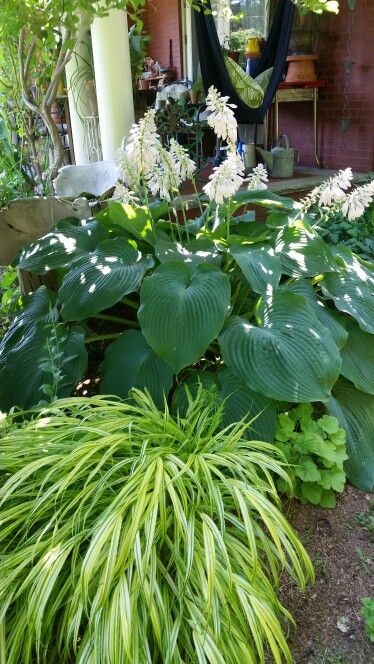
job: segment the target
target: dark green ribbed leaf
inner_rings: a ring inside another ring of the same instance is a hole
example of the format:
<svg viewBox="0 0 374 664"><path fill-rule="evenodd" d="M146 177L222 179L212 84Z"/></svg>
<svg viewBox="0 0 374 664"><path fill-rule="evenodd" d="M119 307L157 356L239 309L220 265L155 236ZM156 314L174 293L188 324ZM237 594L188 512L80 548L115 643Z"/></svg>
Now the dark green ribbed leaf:
<svg viewBox="0 0 374 664"><path fill-rule="evenodd" d="M108 346L103 363L101 367L103 376L100 388L101 394L114 394L120 397L127 398L130 388L147 389L153 399L158 406L163 407L164 397L167 396L173 381L173 374L169 367L159 358L148 344L139 330L130 330L125 332L115 341Z"/></svg>
<svg viewBox="0 0 374 664"><path fill-rule="evenodd" d="M50 365L54 360L61 373L57 388L57 396L62 397L69 396L77 383L82 378L87 367L87 354L84 342L84 331L79 327L73 327L70 331L62 324L53 324L40 320L24 329L23 335L11 346L7 345L6 352L1 353L0 374L0 410L7 411L14 406L28 408L36 404L41 400L46 398L41 388L44 385L53 385L54 381L53 374L45 370L45 365ZM61 356L56 357L56 346Z"/></svg>
<svg viewBox="0 0 374 664"><path fill-rule="evenodd" d="M218 381L220 388L220 398L225 401L224 410L224 424L226 425L246 419L253 420L246 432L246 438L249 440L262 440L272 443L274 439L277 420L277 412L274 403L267 397L252 390L239 378L227 368L225 368L218 372Z"/></svg>
<svg viewBox="0 0 374 664"><path fill-rule="evenodd" d="M44 286L42 286L32 293L23 297L23 308L13 321L6 333L0 344L0 365L7 350L12 348L23 337L28 334L29 329L33 327L39 322L47 323L58 319L58 313L56 307L56 294L49 290Z"/></svg>
<svg viewBox="0 0 374 664"><path fill-rule="evenodd" d="M282 265L283 272L289 276L298 277L310 277L338 269L335 262L334 257L328 245L316 234L304 228L293 226L284 226L277 235L275 246L275 252L279 255Z"/></svg>
<svg viewBox="0 0 374 664"><path fill-rule="evenodd" d="M328 308L323 300L317 296L316 292L310 282L306 280L301 279L283 288L286 290L305 297L311 307L319 320L329 331L338 348L342 348L346 342L348 335L345 329L345 318L341 316L334 310Z"/></svg>
<svg viewBox="0 0 374 664"><path fill-rule="evenodd" d="M345 464L345 469L347 476L353 485L364 491L372 490L374 483L374 397L356 389L354 384L341 377L334 387L332 395L328 402L328 410L330 414L336 417L346 432L347 450L349 457Z"/></svg>
<svg viewBox="0 0 374 664"><path fill-rule="evenodd" d="M222 427L242 420L253 421L245 433L247 440L262 440L273 443L277 419L277 412L274 404L270 399L251 390L226 367L216 375L206 371L195 372L191 374L178 387L173 396L173 405L174 411L178 410L184 417L188 408L187 388L195 399L200 385L207 389L216 388L217 405L221 405L224 401Z"/></svg>
<svg viewBox="0 0 374 664"><path fill-rule="evenodd" d="M333 273L326 274L321 284L324 295L333 299L335 304L338 309L351 315L358 323L361 328L370 333L374 334L374 287L367 278L364 272L355 274L352 272L347 272Z"/></svg>
<svg viewBox="0 0 374 664"><path fill-rule="evenodd" d="M364 332L357 324L354 320L348 318L346 326L348 334L348 340L341 353L342 363L341 374L353 383L358 390L374 395L374 335Z"/></svg>
<svg viewBox="0 0 374 664"><path fill-rule="evenodd" d="M183 263L167 263L157 268L153 274L144 280L141 290L138 317L145 338L157 354L161 358L177 373L183 368L199 360L212 340L217 337L222 328L230 303L230 284L227 276L212 266L198 265L194 271Z"/></svg>
<svg viewBox="0 0 374 664"><path fill-rule="evenodd" d="M110 237L109 231L100 223L93 218L92 220L79 222L74 224L68 220L61 221L54 230L49 233L42 238L23 249L17 262L17 267L21 269L25 269L32 273L43 274L57 267L63 267L72 263L73 260L87 252L95 249L100 242Z"/></svg>
<svg viewBox="0 0 374 664"><path fill-rule="evenodd" d="M306 301L304 297L278 290L265 303L263 315L264 319L262 327L255 327L242 318L234 317L230 319L219 339L224 361L231 370L244 381L246 385L255 391L277 400L299 402L327 400L331 389L339 374L341 362L338 350L329 332L320 322Z"/></svg>
<svg viewBox="0 0 374 664"><path fill-rule="evenodd" d="M58 297L62 306L61 313L64 320L82 320L114 305L125 295L138 290L146 270L153 266L154 262L151 256L144 256L134 247L133 243L121 238L103 241L94 252L86 255L78 260L63 280Z"/></svg>
<svg viewBox="0 0 374 664"><path fill-rule="evenodd" d="M280 279L282 270L281 266L281 262L278 256L275 256L274 251L269 245L263 244L255 244L251 245L241 244L230 246L230 252L241 269L250 286L256 293L265 294L268 286L276 287Z"/></svg>

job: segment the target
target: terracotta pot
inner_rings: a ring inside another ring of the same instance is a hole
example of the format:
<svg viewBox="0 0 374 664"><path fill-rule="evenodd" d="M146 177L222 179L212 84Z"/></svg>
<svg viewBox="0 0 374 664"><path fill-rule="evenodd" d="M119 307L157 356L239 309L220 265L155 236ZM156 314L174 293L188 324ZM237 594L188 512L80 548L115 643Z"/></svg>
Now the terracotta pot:
<svg viewBox="0 0 374 664"><path fill-rule="evenodd" d="M228 56L233 60L238 63L239 61L240 55L240 51L228 51Z"/></svg>
<svg viewBox="0 0 374 664"><path fill-rule="evenodd" d="M56 125L60 125L63 121L62 113L61 112L59 106L57 102L52 103L51 111L51 115L53 120Z"/></svg>
<svg viewBox="0 0 374 664"><path fill-rule="evenodd" d="M190 99L192 104L196 104L198 103L199 95L200 97L199 92L198 92L194 90L190 90L189 95L190 95Z"/></svg>
<svg viewBox="0 0 374 664"><path fill-rule="evenodd" d="M293 55L287 57L288 69L285 81L287 83L296 83L309 82L317 80L317 75L315 69L315 61L319 58L315 55L309 55L305 54L303 55Z"/></svg>
<svg viewBox="0 0 374 664"><path fill-rule="evenodd" d="M138 81L138 89L141 90L145 90L149 89L149 86L150 82L148 79L140 78Z"/></svg>

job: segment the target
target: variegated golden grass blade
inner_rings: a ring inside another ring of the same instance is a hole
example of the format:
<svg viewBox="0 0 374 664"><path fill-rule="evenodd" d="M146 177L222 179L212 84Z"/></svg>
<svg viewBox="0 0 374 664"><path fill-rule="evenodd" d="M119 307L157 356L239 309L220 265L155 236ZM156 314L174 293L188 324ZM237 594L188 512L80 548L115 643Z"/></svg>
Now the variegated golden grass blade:
<svg viewBox="0 0 374 664"><path fill-rule="evenodd" d="M160 413L146 393L134 392L132 404L106 397L61 400L35 413L31 419L6 429L1 441L0 464L3 480L0 492L1 529L0 616L0 655L6 664L63 663L142 664L262 664L268 652L274 662L292 662L281 624L290 617L279 601L276 590L281 570L286 569L303 588L314 572L303 546L281 512L273 478L276 474L287 481L287 474L277 450L265 442L245 440L243 422L219 431L221 413L202 389L195 400L191 399L186 418L172 417L167 407Z"/></svg>

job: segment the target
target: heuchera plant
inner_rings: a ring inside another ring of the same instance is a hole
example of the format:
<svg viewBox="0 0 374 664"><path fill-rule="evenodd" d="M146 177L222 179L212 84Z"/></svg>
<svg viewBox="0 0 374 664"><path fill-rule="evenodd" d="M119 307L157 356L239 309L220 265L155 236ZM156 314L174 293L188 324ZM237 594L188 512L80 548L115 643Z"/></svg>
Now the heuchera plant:
<svg viewBox="0 0 374 664"><path fill-rule="evenodd" d="M293 480L295 494L304 503L318 504L324 507L334 507L336 502L335 497L335 492L341 493L344 488L346 478L342 463L347 459L345 439L345 432L339 425L337 418L328 415L324 415L318 419L313 418L313 407L309 404L302 404L297 407L278 415L277 427L275 436L277 445L282 451L290 465L288 471ZM277 483L278 490L289 492L289 487L280 479Z"/></svg>
<svg viewBox="0 0 374 664"><path fill-rule="evenodd" d="M0 410L7 411L15 405L27 408L40 401L56 372L45 373L45 359L58 338L59 357L57 397L68 396L87 371L87 349L91 350L91 376L101 376L100 392L127 397L130 388L147 388L157 404L163 405L164 396L175 409L183 399L186 384L194 394L198 384L215 385L219 402L224 404L224 424L255 416L247 437L274 442L278 402L297 403L321 402L345 429L349 459L344 468L350 480L362 489L370 491L374 480L374 452L372 443L374 428L374 268L343 246L330 247L311 226L308 200L296 203L266 190L266 172L259 166L244 189L243 166L235 151L236 123L231 106L212 89L208 96L209 124L228 144L228 158L213 173L204 189L206 197L197 196L199 208L195 219L187 219L187 204L180 192L182 181L194 177L195 166L185 149L172 141L166 150L158 138L152 110L134 129L117 156L121 181L107 209L85 222L67 220L18 255L17 266L38 275L56 269L59 286L56 294L43 287L24 299L24 306L0 345ZM348 206L352 174L348 168L313 192L320 199ZM269 212L266 223L256 221L253 206L264 206ZM365 202L372 199L373 191L365 191Z"/></svg>

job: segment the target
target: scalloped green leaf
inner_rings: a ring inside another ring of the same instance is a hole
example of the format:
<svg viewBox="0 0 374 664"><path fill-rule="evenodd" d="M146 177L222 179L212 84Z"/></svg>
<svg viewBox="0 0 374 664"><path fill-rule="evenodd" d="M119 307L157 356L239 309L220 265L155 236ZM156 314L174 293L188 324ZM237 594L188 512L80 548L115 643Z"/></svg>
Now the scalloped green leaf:
<svg viewBox="0 0 374 664"><path fill-rule="evenodd" d="M175 373L200 359L212 340L216 338L221 330L230 305L230 283L227 275L210 265L198 265L194 270L184 263L167 263L158 267L151 276L144 279L140 294L140 305L138 317L144 336L157 355L165 361Z"/></svg>
<svg viewBox="0 0 374 664"><path fill-rule="evenodd" d="M347 324L348 340L341 353L342 363L341 374L355 385L358 390L374 395L374 335L363 331L354 320L348 319Z"/></svg>
<svg viewBox="0 0 374 664"><path fill-rule="evenodd" d="M69 265L78 257L95 249L100 242L110 237L109 231L95 219L73 223L68 220L61 221L51 232L22 250L16 263L17 267L38 274L43 274L58 267Z"/></svg>
<svg viewBox="0 0 374 664"><path fill-rule="evenodd" d="M72 268L64 278L58 294L58 299L62 306L61 313L63 319L67 321L82 320L114 305L127 294L138 291L145 273L149 269L154 266L154 260L150 255L144 256L137 249L132 241L128 241L122 238L117 238L112 240L106 240L99 244L96 250L78 259Z"/></svg>
<svg viewBox="0 0 374 664"><path fill-rule="evenodd" d="M276 400L296 402L326 401L329 397L332 386L338 378L341 364L339 352L330 334L314 314L304 297L278 290L266 301L264 309L264 319L261 327L253 326L240 316L231 318L220 335L219 340L223 358L228 367L253 390Z"/></svg>
<svg viewBox="0 0 374 664"><path fill-rule="evenodd" d="M334 387L327 406L329 413L337 418L346 433L346 442L349 459L345 462L344 467L348 478L354 486L363 491L372 491L374 484L374 396L358 390L351 382L341 377Z"/></svg>
<svg viewBox="0 0 374 664"><path fill-rule="evenodd" d="M299 226L285 226L278 232L275 243L275 252L280 258L282 265L282 271L287 275L294 277L310 277L314 276L338 269L332 253L328 245L315 233Z"/></svg>
<svg viewBox="0 0 374 664"><path fill-rule="evenodd" d="M170 368L159 358L148 344L139 330L130 330L125 332L107 347L104 360L101 366L102 380L100 387L100 394L114 394L120 397L127 398L130 389L135 388L148 391L154 401L159 407L163 407L164 399L168 394L173 382L173 374Z"/></svg>
<svg viewBox="0 0 374 664"><path fill-rule="evenodd" d="M289 285L284 287L284 289L299 295L303 295L307 300L320 322L327 328L339 349L341 349L345 344L348 338L348 334L345 328L345 319L334 310L328 308L322 299L318 297L312 285L308 280L300 279Z"/></svg>
<svg viewBox="0 0 374 664"><path fill-rule="evenodd" d="M268 286L276 287L279 283L282 271L281 261L274 253L273 248L265 244L239 244L230 246L230 253L239 266L250 286L256 293L265 294Z"/></svg>

